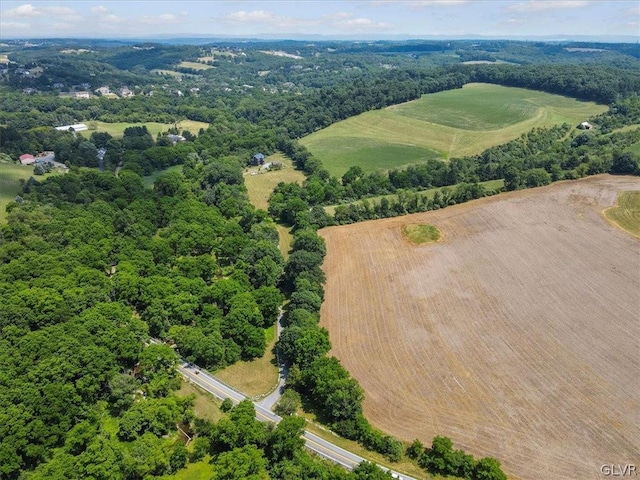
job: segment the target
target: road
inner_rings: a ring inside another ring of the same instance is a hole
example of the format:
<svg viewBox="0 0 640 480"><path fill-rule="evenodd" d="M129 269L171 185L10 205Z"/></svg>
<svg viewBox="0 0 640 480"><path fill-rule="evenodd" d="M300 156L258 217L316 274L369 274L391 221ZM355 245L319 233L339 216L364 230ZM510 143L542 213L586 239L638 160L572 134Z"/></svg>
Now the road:
<svg viewBox="0 0 640 480"><path fill-rule="evenodd" d="M229 398L236 404L248 398L247 397L228 386L195 365L190 367L185 362L177 368L185 378L218 398L223 399ZM306 430L303 437L309 450L350 470L354 468L365 459L333 444ZM256 413L256 418L261 421L279 423L282 418L260 404L254 402ZM390 471L396 478L404 480L417 480L411 477L398 473L383 467L379 467L386 471Z"/></svg>

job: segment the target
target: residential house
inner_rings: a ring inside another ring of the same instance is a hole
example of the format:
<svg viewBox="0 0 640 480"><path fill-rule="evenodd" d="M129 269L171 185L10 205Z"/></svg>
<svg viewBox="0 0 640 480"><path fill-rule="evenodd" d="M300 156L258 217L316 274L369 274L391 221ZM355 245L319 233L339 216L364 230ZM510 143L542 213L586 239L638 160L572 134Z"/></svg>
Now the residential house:
<svg viewBox="0 0 640 480"><path fill-rule="evenodd" d="M130 97L134 95L134 93L127 87L123 87L119 89L119 93L121 97Z"/></svg>
<svg viewBox="0 0 640 480"><path fill-rule="evenodd" d="M74 93L75 98L79 98L88 99L90 98L90 92L86 91L79 91Z"/></svg>
<svg viewBox="0 0 640 480"><path fill-rule="evenodd" d="M24 165L30 165L35 163L36 161L34 156L30 154L24 154L19 157L19 159L21 164Z"/></svg>
<svg viewBox="0 0 640 480"><path fill-rule="evenodd" d="M71 132L87 131L88 127L84 124L83 123L79 123L79 124L68 125L56 127L55 126L56 130L63 131L73 131Z"/></svg>
<svg viewBox="0 0 640 480"><path fill-rule="evenodd" d="M95 92L96 93L103 95L106 95L110 93L110 88L107 86L103 86L96 89Z"/></svg>
<svg viewBox="0 0 640 480"><path fill-rule="evenodd" d="M251 157L250 161L250 165L255 166L264 165L265 161L265 156L261 153L256 153Z"/></svg>

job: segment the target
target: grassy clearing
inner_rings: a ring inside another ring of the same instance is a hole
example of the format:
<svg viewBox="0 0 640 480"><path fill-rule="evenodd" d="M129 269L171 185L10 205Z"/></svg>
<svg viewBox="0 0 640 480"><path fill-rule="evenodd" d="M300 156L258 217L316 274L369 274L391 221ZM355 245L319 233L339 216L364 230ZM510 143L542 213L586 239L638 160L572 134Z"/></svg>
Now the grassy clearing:
<svg viewBox="0 0 640 480"><path fill-rule="evenodd" d="M359 205L366 201L371 204L378 203L383 197L392 202L396 202L398 198L398 194L390 194L388 195L376 196L354 202L354 204ZM501 189L504 185L504 180L493 180L479 183L484 187L486 191L493 191ZM455 186L450 186L448 187L439 187L416 192L419 195L427 198L432 199L435 193L441 191L445 188L450 190L455 189ZM330 215L334 215L338 205L334 205L325 207L325 211Z"/></svg>
<svg viewBox="0 0 640 480"><path fill-rule="evenodd" d="M289 254L292 248L293 236L291 232L292 227L287 227L280 224L276 224L276 228L278 232L279 236L279 247L280 251L283 256L285 261L288 260Z"/></svg>
<svg viewBox="0 0 640 480"><path fill-rule="evenodd" d="M179 69L180 68L188 68L196 70L206 70L214 68L213 66L197 62L183 61L178 64Z"/></svg>
<svg viewBox="0 0 640 480"><path fill-rule="evenodd" d="M6 210L7 205L14 200L16 196L20 193L22 188L20 180L27 180L32 176L36 177L40 181L50 176L59 174L59 172L53 172L40 176L33 175L34 166L16 164L0 163L0 223L6 222L7 215Z"/></svg>
<svg viewBox="0 0 640 480"><path fill-rule="evenodd" d="M175 165L165 169L156 171L151 174L151 175L143 177L143 183L146 188L153 188L154 183L158 177L166 173L173 172L182 172L182 165Z"/></svg>
<svg viewBox="0 0 640 480"><path fill-rule="evenodd" d="M531 90L484 84L468 84L464 88L426 95L417 100L375 111L367 112L343 121L305 137L301 141L323 164L333 175L341 176L351 165L360 165L365 171L382 170L400 167L432 157L448 158L477 154L492 146L505 143L536 127L549 126L566 122L574 125L592 116L606 111L606 106Z"/></svg>
<svg viewBox="0 0 640 480"><path fill-rule="evenodd" d="M168 131L175 124L166 124L154 122L134 123L121 122L111 123L97 121L88 123L90 131L82 132L82 134L88 137L92 131L103 132L107 132L115 138L121 138L125 129L132 126L146 126L151 135L155 138L157 134ZM206 129L210 126L208 123L189 120L182 120L176 123L178 130L188 130L193 134L197 134L201 128ZM95 125L95 129L91 128Z"/></svg>
<svg viewBox="0 0 640 480"><path fill-rule="evenodd" d="M225 416L225 415L219 408L220 401L210 394L196 385L190 383L183 379L181 387L176 394L181 397L186 397L190 395L195 395L194 410L197 417L205 419L215 423L216 422Z"/></svg>
<svg viewBox="0 0 640 480"><path fill-rule="evenodd" d="M283 166L281 170L266 171L259 168L261 167L249 167L246 171L244 177L245 184L247 188L250 201L257 208L267 210L269 197L278 183L283 182L288 183L293 182L302 183L305 178L304 174L300 171L294 169L292 161L281 153L277 153L266 158L265 162L282 162Z"/></svg>
<svg viewBox="0 0 640 480"><path fill-rule="evenodd" d="M410 242L416 244L423 244L436 242L441 238L441 234L438 228L430 224L410 224L402 226L401 230L405 238Z"/></svg>
<svg viewBox="0 0 640 480"><path fill-rule="evenodd" d="M617 205L604 211L605 216L612 222L624 230L636 237L640 238L640 191L622 192L619 196Z"/></svg>
<svg viewBox="0 0 640 480"><path fill-rule="evenodd" d="M215 472L213 466L209 463L211 459L208 454L203 460L195 463L190 463L183 469L172 475L165 475L157 478L161 480L210 480L213 476Z"/></svg>
<svg viewBox="0 0 640 480"><path fill-rule="evenodd" d="M171 70L161 69L154 69L149 72L162 75L169 75L175 77L181 77L187 74L185 74Z"/></svg>
<svg viewBox="0 0 640 480"><path fill-rule="evenodd" d="M248 396L251 397L267 394L274 388L278 381L278 370L273 352L276 340L275 325L266 330L266 334L267 346L263 357L250 361L240 361L235 364L215 372L216 377Z"/></svg>

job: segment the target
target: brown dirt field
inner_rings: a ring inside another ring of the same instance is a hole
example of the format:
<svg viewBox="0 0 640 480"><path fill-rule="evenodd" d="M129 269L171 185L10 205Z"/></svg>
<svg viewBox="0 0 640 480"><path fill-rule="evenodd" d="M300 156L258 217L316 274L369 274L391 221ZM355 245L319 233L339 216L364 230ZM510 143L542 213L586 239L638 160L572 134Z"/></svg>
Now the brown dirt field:
<svg viewBox="0 0 640 480"><path fill-rule="evenodd" d="M640 464L640 241L605 222L601 211L615 203L619 191L640 190L640 178L601 176L524 191L504 194L436 211L321 230L329 251L323 267L327 275L326 298L321 311L321 324L331 332L332 351L365 389L364 412L374 425L406 441L419 438L428 445L436 434L451 437L455 446L478 456L498 457L510 479L599 479L601 464ZM431 223L443 231L445 242L421 246L406 243L399 229L406 223Z"/></svg>

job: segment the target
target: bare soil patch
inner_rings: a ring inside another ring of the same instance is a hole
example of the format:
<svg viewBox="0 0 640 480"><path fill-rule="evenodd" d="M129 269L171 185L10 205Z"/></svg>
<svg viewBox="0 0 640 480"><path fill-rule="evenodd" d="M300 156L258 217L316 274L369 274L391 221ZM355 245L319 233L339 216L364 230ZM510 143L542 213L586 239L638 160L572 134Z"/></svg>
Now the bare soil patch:
<svg viewBox="0 0 640 480"><path fill-rule="evenodd" d="M326 298L321 311L321 325L329 329L333 346L331 353L338 357L365 389L365 415L378 427L408 442L417 437L427 444L436 434L452 437L454 445L478 456L497 457L511 479L599 479L601 464L640 464L640 383L637 378L640 371L640 250L637 239L607 223L600 212L615 204L620 191L640 191L640 178L601 176L519 192L508 193L436 211L321 230L329 251L323 267L327 275ZM433 223L446 237L448 241L421 246L407 244L400 228L409 223Z"/></svg>

